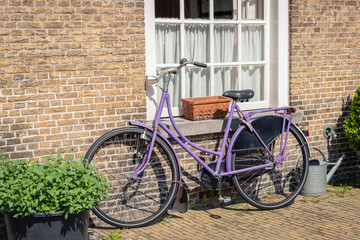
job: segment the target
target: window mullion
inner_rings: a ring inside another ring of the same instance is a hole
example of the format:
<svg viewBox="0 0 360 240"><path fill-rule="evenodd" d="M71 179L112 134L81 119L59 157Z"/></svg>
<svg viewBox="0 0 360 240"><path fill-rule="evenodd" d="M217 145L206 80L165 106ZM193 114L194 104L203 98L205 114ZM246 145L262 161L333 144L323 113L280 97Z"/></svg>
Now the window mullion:
<svg viewBox="0 0 360 240"><path fill-rule="evenodd" d="M210 0L209 3L209 10L210 26L210 30L209 28L210 34L210 65L211 63L210 70L210 94L211 96L215 94L214 74L214 66L212 65L214 62L214 47L215 49L214 42L214 5L213 0Z"/></svg>
<svg viewBox="0 0 360 240"><path fill-rule="evenodd" d="M238 18L239 22L238 27L238 64L239 62L238 68L238 72L239 90L243 89L242 88L242 1L240 0L238 0L239 11L238 12Z"/></svg>
<svg viewBox="0 0 360 240"><path fill-rule="evenodd" d="M265 22L264 29L264 56L265 64L264 75L265 73L264 80L264 99L267 105L268 108L269 106L269 95L270 70L270 22L270 7L268 2L264 1L263 5L264 11L264 19L266 23Z"/></svg>
<svg viewBox="0 0 360 240"><path fill-rule="evenodd" d="M180 27L180 58L186 57L185 54L185 38L185 26L184 22L185 16L185 11L184 0L180 0L180 18L181 22ZM181 84L180 82L181 90L181 98L184 98L186 93L186 87L190 88L190 86L187 86L186 82L185 73L185 68L181 69L181 79L180 77Z"/></svg>

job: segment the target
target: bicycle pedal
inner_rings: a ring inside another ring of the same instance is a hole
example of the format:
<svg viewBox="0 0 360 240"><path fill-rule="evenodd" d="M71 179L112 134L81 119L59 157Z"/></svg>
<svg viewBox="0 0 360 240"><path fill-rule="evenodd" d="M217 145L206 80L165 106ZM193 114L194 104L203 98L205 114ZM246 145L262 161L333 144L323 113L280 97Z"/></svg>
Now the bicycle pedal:
<svg viewBox="0 0 360 240"><path fill-rule="evenodd" d="M221 203L226 204L231 202L231 197L227 196L221 196L220 198L219 196L218 202Z"/></svg>

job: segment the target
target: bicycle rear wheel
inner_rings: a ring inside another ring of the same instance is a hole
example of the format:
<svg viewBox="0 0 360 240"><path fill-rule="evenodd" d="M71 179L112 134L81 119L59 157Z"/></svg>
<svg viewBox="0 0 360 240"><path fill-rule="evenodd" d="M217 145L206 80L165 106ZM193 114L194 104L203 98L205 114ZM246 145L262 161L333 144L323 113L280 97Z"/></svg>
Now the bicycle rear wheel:
<svg viewBox="0 0 360 240"><path fill-rule="evenodd" d="M101 219L107 223L117 227L138 227L147 225L159 218L168 208L174 198L178 188L179 174L179 169L173 153L169 146L159 137L156 138L154 147L149 164L145 169L138 177L144 179L139 179L135 180L130 178L132 174L141 164L148 146L148 141L143 140L140 136L144 131L143 129L134 127L126 127L117 129L102 136L90 147L85 157L98 171L106 177L111 186L108 192L110 199L104 200L100 205L93 208L93 212Z"/></svg>
<svg viewBox="0 0 360 240"><path fill-rule="evenodd" d="M291 204L302 188L307 177L308 169L309 149L305 139L299 130L295 126L291 125L287 142L285 157L282 163L268 169L263 168L249 171L233 175L232 179L235 186L242 198L255 207L268 210L283 207ZM260 147L238 150L234 146L232 150L232 170L237 170L265 164L274 161L274 158L270 156L264 147ZM276 134L273 135L273 139L268 146L271 152L277 156L279 155L281 138L281 127ZM247 139L242 140L247 142ZM248 131L246 128L244 131Z"/></svg>

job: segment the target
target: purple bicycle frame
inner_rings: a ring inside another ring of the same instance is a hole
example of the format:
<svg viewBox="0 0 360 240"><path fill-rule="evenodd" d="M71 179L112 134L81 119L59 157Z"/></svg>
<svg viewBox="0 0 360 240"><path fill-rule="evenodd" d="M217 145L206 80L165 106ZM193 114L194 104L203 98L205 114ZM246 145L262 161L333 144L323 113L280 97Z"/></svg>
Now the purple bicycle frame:
<svg viewBox="0 0 360 240"><path fill-rule="evenodd" d="M231 171L231 149L229 148L226 157L226 171L219 174L221 163L225 152L226 144L226 140L229 135L232 119L235 111L249 123L256 118L249 119L254 115L259 113L274 112L279 115L279 111L283 111L283 120L280 148L280 152L275 161L275 163L280 165L285 157L286 145L292 118L294 112L292 107L273 108L264 110L252 111L244 114L238 106L235 101L232 101L230 109L229 116L220 150L219 152L203 148L193 143L181 133L176 124L171 109L169 93L163 90L161 98L153 124L153 132L151 140L148 145L146 159L135 171L130 178L135 179L140 179L138 176L147 166L150 160L156 137L158 135L162 136L158 129L161 128L185 150L215 178L216 177L230 176L234 174L240 173L263 168L272 167L274 166L274 162L270 162L265 164L233 171ZM217 156L217 161L215 171L212 169L193 152L187 145L204 152ZM176 136L161 120L161 116L165 102L167 105L167 112L168 110L170 120L179 137ZM253 132L270 156L274 157L270 150L266 145L258 134L254 128ZM238 132L240 132L246 125L241 125L234 134L230 142L229 146L233 145ZM287 114L290 114L287 125L285 120ZM151 129L150 127L139 123L137 125ZM146 180L161 181L156 179L148 179L140 178ZM286 133L284 138L284 132L286 128ZM180 163L178 160L178 164L180 168ZM130 123L134 124L135 122Z"/></svg>

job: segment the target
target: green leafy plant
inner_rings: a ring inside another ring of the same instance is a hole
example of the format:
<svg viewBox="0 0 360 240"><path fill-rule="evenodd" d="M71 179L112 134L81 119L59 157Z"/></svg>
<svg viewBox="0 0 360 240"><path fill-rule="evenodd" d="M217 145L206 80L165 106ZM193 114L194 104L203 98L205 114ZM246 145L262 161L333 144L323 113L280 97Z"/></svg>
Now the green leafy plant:
<svg viewBox="0 0 360 240"><path fill-rule="evenodd" d="M349 186L345 184L346 185L341 185L341 186L337 194L336 195L340 197L344 197L344 196L347 191L350 191L354 188L351 186Z"/></svg>
<svg viewBox="0 0 360 240"><path fill-rule="evenodd" d="M118 230L120 229L113 231L112 231L108 234L107 238L104 239L106 240L118 240L122 238L121 233L124 231L122 230Z"/></svg>
<svg viewBox="0 0 360 240"><path fill-rule="evenodd" d="M63 156L59 154L55 157L47 157L45 162L41 163L30 160L10 160L6 158L0 152L0 209L10 212L15 212L15 216L27 216L36 213L45 213L50 214L61 210L65 215L65 219L70 214L76 214L89 209L98 204L104 199L109 197L106 192L109 186L104 177L96 172L96 169L88 163L75 161L71 156Z"/></svg>
<svg viewBox="0 0 360 240"><path fill-rule="evenodd" d="M343 127L344 127L344 131L349 143L349 147L354 150L360 150L360 87L358 87L356 91L352 102L350 108L350 112L349 116L345 119Z"/></svg>
<svg viewBox="0 0 360 240"><path fill-rule="evenodd" d="M320 202L320 199L316 197L301 196L303 197L303 201L306 203L310 203L308 202L312 203L316 203Z"/></svg>
<svg viewBox="0 0 360 240"><path fill-rule="evenodd" d="M327 185L328 192L336 193L334 194L339 197L344 197L346 195L350 196L354 196L354 194L351 190L353 189L353 186L346 184L340 184L340 186L337 186Z"/></svg>

